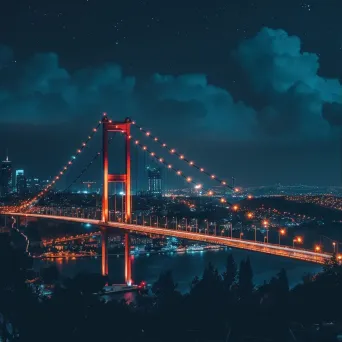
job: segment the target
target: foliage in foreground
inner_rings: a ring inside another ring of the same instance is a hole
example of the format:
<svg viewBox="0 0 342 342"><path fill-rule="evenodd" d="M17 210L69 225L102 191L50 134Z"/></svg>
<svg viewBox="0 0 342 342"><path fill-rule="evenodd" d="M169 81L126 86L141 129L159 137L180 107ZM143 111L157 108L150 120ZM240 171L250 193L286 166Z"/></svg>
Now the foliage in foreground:
<svg viewBox="0 0 342 342"><path fill-rule="evenodd" d="M279 342L288 340L288 333L291 322L298 322L306 325L324 321L342 321L342 311L338 309L342 298L342 269L335 258L325 265L324 272L313 277L306 276L302 283L290 291L285 270L281 270L270 282L258 287L253 284L253 272L248 257L237 266L232 255L228 256L225 271L221 275L211 263L205 269L201 277L195 277L192 283L188 294L182 295L178 290L170 271L163 272L152 288L153 296L138 295L134 304L112 301L106 303L93 293L98 291L104 284L105 280L96 275L79 275L60 284L56 270L43 270L42 275L45 282L57 282L51 299L41 299L31 291L30 287L25 281L31 260L12 247L9 240L1 238L0 243L0 333L3 341L105 341L184 341L225 340L227 335L236 335L267 336Z"/></svg>

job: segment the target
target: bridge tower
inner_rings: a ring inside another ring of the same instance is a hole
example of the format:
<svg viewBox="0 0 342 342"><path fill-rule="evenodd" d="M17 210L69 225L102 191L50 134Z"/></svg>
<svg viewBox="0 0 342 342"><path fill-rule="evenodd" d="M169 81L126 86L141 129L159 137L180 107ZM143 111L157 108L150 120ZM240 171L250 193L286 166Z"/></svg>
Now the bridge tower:
<svg viewBox="0 0 342 342"><path fill-rule="evenodd" d="M130 130L132 122L130 118L126 118L124 122L113 122L105 115L102 120L103 130L103 183L102 206L102 222L106 223L109 222L109 182L120 182L125 183L125 198L124 202L125 210L125 223L131 223L131 217L132 202L131 197L131 165L130 142ZM109 174L108 169L108 132L117 132L124 133L125 137L125 151L126 167L125 174ZM108 233L106 227L102 227L101 239L102 251L102 275L108 275ZM125 233L125 281L129 286L132 282L131 275L130 244L130 238L129 233Z"/></svg>

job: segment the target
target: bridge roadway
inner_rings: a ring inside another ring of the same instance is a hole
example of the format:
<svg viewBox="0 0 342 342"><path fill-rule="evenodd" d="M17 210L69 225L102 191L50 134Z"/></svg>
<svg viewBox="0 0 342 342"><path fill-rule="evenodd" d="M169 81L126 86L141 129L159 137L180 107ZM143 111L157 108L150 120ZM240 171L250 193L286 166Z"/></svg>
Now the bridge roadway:
<svg viewBox="0 0 342 342"><path fill-rule="evenodd" d="M53 215L35 214L8 212L0 212L0 215L31 217L40 218L82 223L88 223L104 227L109 227L121 229L132 232L147 234L153 234L174 237L196 241L217 244L224 246L275 255L319 264L323 264L326 260L331 258L333 254L315 252L308 250L286 246L253 241L234 238L189 232L167 228L161 228L116 222L111 222L105 223L99 220L83 218L63 216Z"/></svg>

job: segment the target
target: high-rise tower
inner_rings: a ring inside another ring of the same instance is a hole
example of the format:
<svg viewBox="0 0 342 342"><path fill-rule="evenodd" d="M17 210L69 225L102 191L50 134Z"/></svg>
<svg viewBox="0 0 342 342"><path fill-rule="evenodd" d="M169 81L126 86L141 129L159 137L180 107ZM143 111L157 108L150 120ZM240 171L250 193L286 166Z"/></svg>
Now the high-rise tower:
<svg viewBox="0 0 342 342"><path fill-rule="evenodd" d="M0 180L0 194L1 196L5 196L9 194L11 192L12 188L12 163L13 162L9 161L9 158L7 153L6 159L2 161L1 165Z"/></svg>
<svg viewBox="0 0 342 342"><path fill-rule="evenodd" d="M147 167L148 177L148 190L151 195L156 196L161 196L162 192L162 184L161 169L156 167Z"/></svg>

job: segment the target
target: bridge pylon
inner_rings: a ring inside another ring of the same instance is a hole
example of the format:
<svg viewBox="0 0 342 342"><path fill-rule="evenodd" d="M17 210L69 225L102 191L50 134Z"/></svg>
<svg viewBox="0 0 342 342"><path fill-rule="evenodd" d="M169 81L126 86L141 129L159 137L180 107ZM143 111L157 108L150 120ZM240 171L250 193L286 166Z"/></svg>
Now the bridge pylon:
<svg viewBox="0 0 342 342"><path fill-rule="evenodd" d="M123 122L115 122L109 119L105 114L102 120L103 132L103 182L102 205L102 222L106 223L109 222L109 183L114 182L118 182L125 183L125 193L124 208L121 209L125 211L125 223L131 223L131 217L132 204L131 195L131 164L130 141L131 137L130 134L130 130L132 122L130 118L126 118ZM125 174L109 174L108 149L108 136L109 132L117 132L125 134ZM127 284L131 284L132 280L131 274L130 245L129 233L125 233L125 280ZM103 232L107 229L103 227L101 235L102 237L102 275L108 275L108 234Z"/></svg>

